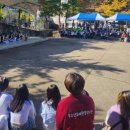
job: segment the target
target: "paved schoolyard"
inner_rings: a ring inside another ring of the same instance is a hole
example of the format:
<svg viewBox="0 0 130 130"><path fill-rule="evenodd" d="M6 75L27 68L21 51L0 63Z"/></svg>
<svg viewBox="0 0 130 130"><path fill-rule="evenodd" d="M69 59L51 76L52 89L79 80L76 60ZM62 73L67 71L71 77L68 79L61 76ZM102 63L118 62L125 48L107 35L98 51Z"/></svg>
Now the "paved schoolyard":
<svg viewBox="0 0 130 130"><path fill-rule="evenodd" d="M87 40L77 39L51 39L43 43L34 44L11 49L7 50L0 51L0 74L4 75L10 78L11 82L9 87L14 88L20 83L27 82L29 85L30 92L33 99L38 112L40 105L40 103L43 99L45 95L45 90L50 84L55 83L60 87L61 93L63 97L69 94L68 93L63 84L65 75L68 73L73 71L81 74L85 78L86 82L85 88L93 98L95 102L96 106L96 110L95 123L99 123L104 121L106 113L110 106L116 102L116 98L118 93L123 90L128 90L130 87L130 43L126 43L106 41ZM37 122L39 129L41 126L41 120L37 115Z"/></svg>

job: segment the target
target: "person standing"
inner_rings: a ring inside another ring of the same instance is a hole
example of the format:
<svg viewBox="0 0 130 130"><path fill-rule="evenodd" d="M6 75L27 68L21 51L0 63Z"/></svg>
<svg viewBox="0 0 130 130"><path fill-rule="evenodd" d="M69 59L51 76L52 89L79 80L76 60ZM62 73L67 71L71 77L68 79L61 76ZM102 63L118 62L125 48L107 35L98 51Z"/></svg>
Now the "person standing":
<svg viewBox="0 0 130 130"><path fill-rule="evenodd" d="M127 32L123 32L121 35L121 42L127 42L128 37L126 33Z"/></svg>
<svg viewBox="0 0 130 130"><path fill-rule="evenodd" d="M85 82L84 78L80 75L76 73L70 73L66 75L64 83L66 88L70 93L71 94L67 97L63 99L59 102L56 114L56 126L57 130L93 130L94 126L93 124L95 111L95 105L93 100L91 97L84 94L82 94L83 89L85 84Z"/></svg>

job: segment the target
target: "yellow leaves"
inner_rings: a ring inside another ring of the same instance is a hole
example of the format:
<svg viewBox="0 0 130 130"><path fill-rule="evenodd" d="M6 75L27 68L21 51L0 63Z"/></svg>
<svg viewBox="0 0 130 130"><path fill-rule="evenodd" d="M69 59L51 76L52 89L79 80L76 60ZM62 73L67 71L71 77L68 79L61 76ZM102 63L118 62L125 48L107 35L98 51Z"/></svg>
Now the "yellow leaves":
<svg viewBox="0 0 130 130"><path fill-rule="evenodd" d="M7 14L3 11L2 7L0 5L0 17L6 17Z"/></svg>
<svg viewBox="0 0 130 130"><path fill-rule="evenodd" d="M24 12L23 11L20 15L20 19L23 19L27 21L33 21L34 19L34 17L30 14L28 14Z"/></svg>
<svg viewBox="0 0 130 130"><path fill-rule="evenodd" d="M101 13L102 15L107 16L113 15L113 11L110 10L112 10L112 6L110 6L106 4L103 3L102 5L97 8L96 7L96 11Z"/></svg>
<svg viewBox="0 0 130 130"><path fill-rule="evenodd" d="M120 12L124 10L125 9L127 5L129 0L110 0L112 1L108 0L104 0L106 1L97 8L96 7L96 11L101 13L102 15L106 16L110 16L116 13L116 12Z"/></svg>
<svg viewBox="0 0 130 130"><path fill-rule="evenodd" d="M126 14L130 14L130 10L126 11L122 11L122 13Z"/></svg>
<svg viewBox="0 0 130 130"><path fill-rule="evenodd" d="M127 6L128 2L127 0L122 0L121 2L121 6L125 8Z"/></svg>
<svg viewBox="0 0 130 130"><path fill-rule="evenodd" d="M34 19L35 18L31 15L30 14L26 15L26 20L29 21L33 21Z"/></svg>
<svg viewBox="0 0 130 130"><path fill-rule="evenodd" d="M117 10L121 10L121 9L126 7L127 5L127 1L126 0L118 1L120 0L115 0L111 3L113 4L111 5L113 9Z"/></svg>

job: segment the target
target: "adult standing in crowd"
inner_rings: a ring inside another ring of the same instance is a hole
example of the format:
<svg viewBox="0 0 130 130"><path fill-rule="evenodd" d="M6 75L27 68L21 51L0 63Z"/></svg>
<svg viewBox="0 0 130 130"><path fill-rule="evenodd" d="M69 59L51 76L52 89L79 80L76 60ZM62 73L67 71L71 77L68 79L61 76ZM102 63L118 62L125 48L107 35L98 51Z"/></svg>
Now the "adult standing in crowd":
<svg viewBox="0 0 130 130"><path fill-rule="evenodd" d="M43 120L43 129L46 130L56 130L56 121L55 119L57 106L59 102L61 99L60 91L59 90L57 86L58 85L53 84L51 86L50 84L50 88L49 86L46 91L47 99L46 97L45 101L42 102L41 107L40 114Z"/></svg>
<svg viewBox="0 0 130 130"><path fill-rule="evenodd" d="M29 92L26 84L20 84L18 88L17 87L16 91L13 101L12 101L10 106L11 114L10 113L11 121L10 119L11 123L11 126L12 130L33 130L31 129L35 128L35 116L36 114L33 102L30 100L29 99Z"/></svg>
<svg viewBox="0 0 130 130"><path fill-rule="evenodd" d="M95 111L95 106L92 98L91 97L84 94L82 94L83 89L85 84L85 82L84 78L80 75L76 73L69 73L65 78L65 79L64 83L66 88L70 93L71 94L67 97L63 99L59 102L56 114L56 124L57 130L93 130L94 126L93 124Z"/></svg>
<svg viewBox="0 0 130 130"><path fill-rule="evenodd" d="M130 90L126 91L123 91L118 94L117 100L117 104L114 105L108 110L105 123L106 123L107 127L112 129L113 130L130 130Z"/></svg>

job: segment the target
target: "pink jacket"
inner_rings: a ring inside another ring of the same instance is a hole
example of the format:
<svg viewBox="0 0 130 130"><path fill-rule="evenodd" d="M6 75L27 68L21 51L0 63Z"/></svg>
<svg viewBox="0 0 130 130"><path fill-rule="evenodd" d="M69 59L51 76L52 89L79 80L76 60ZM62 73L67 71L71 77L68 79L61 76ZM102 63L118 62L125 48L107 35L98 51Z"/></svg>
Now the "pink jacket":
<svg viewBox="0 0 130 130"><path fill-rule="evenodd" d="M115 124L119 121L121 117L120 116L121 114L120 109L120 105L117 104L113 106L108 110L105 122L107 126L108 125L113 126ZM112 129L114 130L122 130L122 124L120 123L114 128ZM129 122L129 129L127 130L130 130L130 119Z"/></svg>

